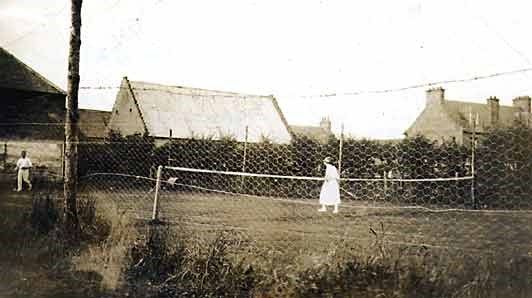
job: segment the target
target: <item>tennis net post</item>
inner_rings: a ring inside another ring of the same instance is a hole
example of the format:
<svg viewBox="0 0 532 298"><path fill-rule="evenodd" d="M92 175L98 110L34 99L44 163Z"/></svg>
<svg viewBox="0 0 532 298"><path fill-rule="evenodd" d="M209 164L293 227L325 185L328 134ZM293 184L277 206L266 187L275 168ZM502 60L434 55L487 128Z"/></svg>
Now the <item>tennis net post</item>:
<svg viewBox="0 0 532 298"><path fill-rule="evenodd" d="M155 192L153 206L152 219L152 223L155 223L160 222L159 217L159 193L161 185L161 175L163 168L161 164L157 169L156 179Z"/></svg>

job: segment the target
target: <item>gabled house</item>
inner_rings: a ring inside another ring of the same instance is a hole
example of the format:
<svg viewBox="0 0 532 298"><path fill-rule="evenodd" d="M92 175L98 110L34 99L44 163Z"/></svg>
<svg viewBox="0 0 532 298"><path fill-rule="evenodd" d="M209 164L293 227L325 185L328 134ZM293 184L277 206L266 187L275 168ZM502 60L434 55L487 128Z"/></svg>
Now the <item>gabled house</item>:
<svg viewBox="0 0 532 298"><path fill-rule="evenodd" d="M531 98L527 96L518 97L513 100L513 106L508 106L500 105L499 100L495 97L491 97L487 99L485 104L461 101L449 100L445 98L445 91L441 88L434 88L426 91L426 105L424 109L414 122L405 132L405 137L413 137L417 135L421 135L438 142L451 141L466 145L470 144L473 131L477 134L481 135L491 128L498 127L507 127L519 122L530 125L531 121Z"/></svg>
<svg viewBox="0 0 532 298"><path fill-rule="evenodd" d="M5 164L12 166L19 156L21 150L27 150L29 156L32 160L36 169L45 169L58 175L62 175L62 159L64 138L65 92L4 49L0 47L0 144L7 149Z"/></svg>
<svg viewBox="0 0 532 298"><path fill-rule="evenodd" d="M177 86L169 86L145 82L131 81L124 77L117 95L109 122L108 128L125 136L135 134L146 134L155 138L158 146L171 138L185 139L192 138L209 138L217 140L230 136L240 142L258 142L267 139L275 143L288 143L292 138L286 120L273 96L261 96Z"/></svg>
<svg viewBox="0 0 532 298"><path fill-rule="evenodd" d="M320 142L325 143L329 140L330 137L334 136L331 127L331 122L329 118L325 117L320 120L319 126L313 126L291 125L290 128L294 136L299 137L304 137L316 140Z"/></svg>

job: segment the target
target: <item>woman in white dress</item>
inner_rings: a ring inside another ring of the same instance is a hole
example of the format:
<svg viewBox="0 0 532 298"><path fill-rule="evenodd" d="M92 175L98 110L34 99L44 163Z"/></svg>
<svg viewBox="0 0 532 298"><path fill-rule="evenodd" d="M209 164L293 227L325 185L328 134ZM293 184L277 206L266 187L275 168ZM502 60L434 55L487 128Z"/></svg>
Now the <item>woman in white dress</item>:
<svg viewBox="0 0 532 298"><path fill-rule="evenodd" d="M321 189L319 202L321 205L320 212L324 212L327 210L326 206L334 206L333 213L338 213L338 207L340 203L339 181L340 177L336 168L332 163L332 158L328 157L324 159L324 163L326 167L326 171L325 175L324 182Z"/></svg>

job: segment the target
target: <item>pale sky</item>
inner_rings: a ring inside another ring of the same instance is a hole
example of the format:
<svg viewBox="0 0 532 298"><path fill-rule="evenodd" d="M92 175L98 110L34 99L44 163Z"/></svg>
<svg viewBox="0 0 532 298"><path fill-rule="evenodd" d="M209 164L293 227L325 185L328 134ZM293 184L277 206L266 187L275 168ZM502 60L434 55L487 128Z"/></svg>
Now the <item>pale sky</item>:
<svg viewBox="0 0 532 298"><path fill-rule="evenodd" d="M117 87L122 77L149 82L276 96L290 124L317 125L322 116L330 116L335 132L344 122L346 132L356 137L387 138L400 137L424 107L424 88L373 95L326 97L308 97L309 95L390 89L438 81L461 79L532 67L532 41L530 37L532 3L527 1L450 0L446 1L418 0L390 1L238 0L227 1L205 0L176 1L172 0L85 0L83 6L81 64L81 87ZM62 88L66 89L70 0L0 0L0 45ZM498 96L503 104L510 105L512 97L532 94L532 71L495 78L465 83L443 85L448 99L484 102L488 96ZM117 90L84 90L80 90L80 107L107 110L112 108Z"/></svg>

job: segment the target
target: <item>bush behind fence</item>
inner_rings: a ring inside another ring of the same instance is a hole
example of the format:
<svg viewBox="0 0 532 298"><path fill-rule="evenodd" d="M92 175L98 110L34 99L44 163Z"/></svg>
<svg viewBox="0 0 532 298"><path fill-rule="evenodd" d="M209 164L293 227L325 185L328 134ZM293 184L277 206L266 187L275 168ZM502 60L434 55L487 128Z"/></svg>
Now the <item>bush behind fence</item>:
<svg viewBox="0 0 532 298"><path fill-rule="evenodd" d="M471 146L459 145L453 142L437 143L420 136L393 142L346 138L341 140L332 137L324 143L305 137L295 138L290 144L274 144L266 138L258 143L240 143L229 137L217 140L207 138L197 139L173 139L158 147L152 137L137 135L124 137L112 132L102 143L81 142L79 148L79 176L85 176L92 173L116 173L154 177L157 165L165 165L199 169L292 176L305 176L320 177L324 175L323 159L330 155L340 167L342 178L362 178L372 181L345 181L341 183L344 198L360 200L379 200L385 202L425 205L440 205L458 207L521 209L532 207L532 133L530 128L516 126L511 128L492 130L478 137L474 161ZM302 198L315 198L319 195L320 181L231 176L220 174L165 171L162 179L174 177L180 185L191 185L204 188L257 195ZM472 162L476 170L474 184L469 180L427 181L403 181L400 179L420 179L466 177L472 176ZM342 153L341 162L337 163L341 146Z"/></svg>

